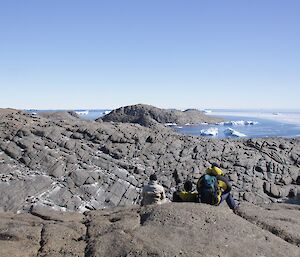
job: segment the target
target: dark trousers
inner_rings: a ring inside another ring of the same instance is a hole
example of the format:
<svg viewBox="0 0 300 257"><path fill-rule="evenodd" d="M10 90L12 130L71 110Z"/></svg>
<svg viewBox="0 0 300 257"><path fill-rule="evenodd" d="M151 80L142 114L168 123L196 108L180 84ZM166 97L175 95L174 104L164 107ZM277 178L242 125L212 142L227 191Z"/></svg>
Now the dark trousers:
<svg viewBox="0 0 300 257"><path fill-rule="evenodd" d="M226 201L226 202L230 208L230 209L234 209L236 207L236 203L235 203L234 199L230 193L229 191L228 193L222 194L221 196L220 205L225 199Z"/></svg>

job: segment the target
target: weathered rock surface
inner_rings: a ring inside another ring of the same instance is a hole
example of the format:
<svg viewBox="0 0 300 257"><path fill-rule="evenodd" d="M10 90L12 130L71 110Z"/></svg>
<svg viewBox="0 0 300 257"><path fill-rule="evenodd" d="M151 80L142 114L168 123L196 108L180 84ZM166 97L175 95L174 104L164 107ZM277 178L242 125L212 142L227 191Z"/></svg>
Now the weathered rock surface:
<svg viewBox="0 0 300 257"><path fill-rule="evenodd" d="M176 187L180 187L185 179L192 179L195 183L211 162L218 162L233 184L233 193L236 200L259 204L263 203L281 201L287 197L296 196L299 192L300 138L288 139L276 138L241 140L220 140L181 135L164 126L144 127L138 124L84 121L68 113L55 114L32 115L16 110L6 109L0 111L0 210L7 211L29 210L33 205L41 204L63 210L78 211L92 210L112 206L139 204L141 188L152 172L158 172L159 182L163 184L169 199Z"/></svg>
<svg viewBox="0 0 300 257"><path fill-rule="evenodd" d="M190 124L198 124L204 122L209 123L213 123L223 121L223 119L214 117L207 116L202 112L198 110L194 109L190 109L183 111L162 109L149 105L142 104L138 104L119 108L111 112L98 120L108 122L108 121L128 123L136 123L147 127L151 127L158 124L162 124L175 123L179 125Z"/></svg>
<svg viewBox="0 0 300 257"><path fill-rule="evenodd" d="M196 257L203 256L242 257L246 256L291 257L298 257L300 253L299 242L300 238L299 231L300 222L299 217L299 209L296 205L278 204L271 204L258 207L248 204L243 204L240 211L242 216L237 216L224 204L217 207L203 204L189 203L169 203L164 205L141 207L137 206L112 208L82 213L62 213L36 207L31 210L31 214L22 214L0 213L0 257L18 257L67 256L86 257L109 256L113 257L126 256L171 256Z"/></svg>
<svg viewBox="0 0 300 257"><path fill-rule="evenodd" d="M240 216L254 224L278 236L288 242L295 245L300 246L300 205L278 204L273 204L258 206L252 204L246 203L242 203L239 214Z"/></svg>
<svg viewBox="0 0 300 257"><path fill-rule="evenodd" d="M69 213L57 212L46 209L41 209L37 208L32 210L32 214L22 214L0 213L0 256L3 257L31 257L35 256L39 257L46 256L84 256L85 244L86 227L83 223L84 215L77 213Z"/></svg>

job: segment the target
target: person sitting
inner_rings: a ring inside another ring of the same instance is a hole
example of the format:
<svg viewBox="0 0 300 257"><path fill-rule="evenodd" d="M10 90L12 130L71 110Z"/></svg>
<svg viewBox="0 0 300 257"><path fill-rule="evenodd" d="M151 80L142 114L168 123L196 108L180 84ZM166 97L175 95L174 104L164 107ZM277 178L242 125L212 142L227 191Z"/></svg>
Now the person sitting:
<svg viewBox="0 0 300 257"><path fill-rule="evenodd" d="M199 202L214 205L219 205L225 200L231 210L232 209L236 214L238 207L235 202L231 194L231 185L220 168L216 163L213 163L211 167L206 170L206 174L200 177L197 183L197 190L199 194Z"/></svg>
<svg viewBox="0 0 300 257"><path fill-rule="evenodd" d="M146 205L155 204L161 204L166 202L166 198L165 191L163 187L164 186L159 185L157 181L157 177L156 174L151 174L149 178L149 180L148 184L143 187L142 192L142 199L141 204L142 206Z"/></svg>
<svg viewBox="0 0 300 257"><path fill-rule="evenodd" d="M213 163L212 162L211 167L207 168L206 173L206 174L210 175L219 176L217 175L223 176L225 175L217 163Z"/></svg>
<svg viewBox="0 0 300 257"><path fill-rule="evenodd" d="M198 193L196 192L192 192L193 186L192 182L188 180L184 183L184 191L175 191L173 194L173 202L198 202Z"/></svg>

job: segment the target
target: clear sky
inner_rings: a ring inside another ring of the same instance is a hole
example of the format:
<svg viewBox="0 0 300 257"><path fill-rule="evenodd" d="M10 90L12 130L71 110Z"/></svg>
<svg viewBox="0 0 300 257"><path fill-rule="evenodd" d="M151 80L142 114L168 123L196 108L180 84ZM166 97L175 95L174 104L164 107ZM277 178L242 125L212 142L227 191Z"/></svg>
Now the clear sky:
<svg viewBox="0 0 300 257"><path fill-rule="evenodd" d="M300 0L187 0L122 0L118 1L110 0L42 0L0 0L0 107L50 109L103 108L111 108L140 103L149 104L164 108L300 108Z"/></svg>

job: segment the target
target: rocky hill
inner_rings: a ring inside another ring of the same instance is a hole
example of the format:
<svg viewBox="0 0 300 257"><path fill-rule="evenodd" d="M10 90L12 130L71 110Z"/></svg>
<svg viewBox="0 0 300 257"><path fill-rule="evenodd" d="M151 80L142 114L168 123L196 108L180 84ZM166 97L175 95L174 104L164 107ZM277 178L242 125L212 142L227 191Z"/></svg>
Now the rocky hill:
<svg viewBox="0 0 300 257"><path fill-rule="evenodd" d="M149 127L160 124L171 124L176 123L177 125L192 124L197 124L205 122L208 123L214 123L218 122L223 121L223 119L214 117L206 116L203 112L194 109L190 109L185 111L161 109L150 105L140 104L136 105L122 107L114 110L102 118L98 119L98 121L102 121L102 120L107 122L111 121L116 122L131 123L135 123L139 124L143 126Z"/></svg>
<svg viewBox="0 0 300 257"><path fill-rule="evenodd" d="M0 257L7 257L57 257L61 256L74 257L101 257L105 256L116 257L124 256L141 257L162 257L166 256L179 257L209 257L213 256L228 257L262 256L275 257L300 257L300 233L299 206L283 204L274 204L259 206L248 204L241 204L240 216L234 215L226 205L216 206L192 203L170 203L165 205L141 207L137 206L108 208L103 210L90 211L83 214L77 213L55 212L48 209L37 207L32 207L29 214L0 213Z"/></svg>

